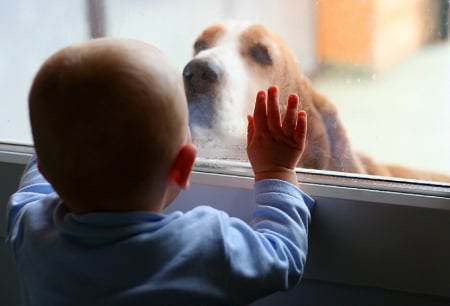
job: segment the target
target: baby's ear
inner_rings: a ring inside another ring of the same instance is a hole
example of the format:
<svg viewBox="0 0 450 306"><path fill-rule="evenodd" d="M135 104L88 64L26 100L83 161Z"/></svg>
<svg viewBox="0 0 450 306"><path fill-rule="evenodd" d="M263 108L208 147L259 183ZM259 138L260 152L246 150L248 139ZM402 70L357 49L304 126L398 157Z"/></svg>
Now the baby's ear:
<svg viewBox="0 0 450 306"><path fill-rule="evenodd" d="M180 188L185 189L189 188L189 177L195 162L197 148L192 144L190 143L183 145L178 154L172 164L170 172L170 179L174 181Z"/></svg>

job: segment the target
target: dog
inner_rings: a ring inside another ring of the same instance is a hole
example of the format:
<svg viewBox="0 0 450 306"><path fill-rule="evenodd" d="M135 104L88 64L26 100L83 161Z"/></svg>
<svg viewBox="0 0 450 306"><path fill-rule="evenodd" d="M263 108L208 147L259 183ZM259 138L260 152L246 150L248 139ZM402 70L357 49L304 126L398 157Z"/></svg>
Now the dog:
<svg viewBox="0 0 450 306"><path fill-rule="evenodd" d="M280 110L284 112L287 102L287 98L290 93L296 93L300 99L300 106L308 115L308 128L305 152L298 166L304 168L423 180L450 182L450 177L442 174L406 168L401 166L378 164L371 158L354 150L338 113L336 106L324 96L316 91L307 77L302 74L299 63L286 42L262 24L235 21L214 24L203 30L193 45L193 57L183 69L183 78L189 110L191 131L194 143L198 146L200 156L210 158L233 159L245 159L246 132L247 126L246 115L252 113L257 90L265 89L272 85L278 86L280 94Z"/></svg>

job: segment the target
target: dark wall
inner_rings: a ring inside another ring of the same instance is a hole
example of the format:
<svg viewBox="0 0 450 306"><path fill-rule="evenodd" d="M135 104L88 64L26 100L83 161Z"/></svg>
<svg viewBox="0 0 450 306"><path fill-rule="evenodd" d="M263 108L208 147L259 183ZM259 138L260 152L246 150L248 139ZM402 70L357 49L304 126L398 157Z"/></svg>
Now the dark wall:
<svg viewBox="0 0 450 306"><path fill-rule="evenodd" d="M369 288L354 286L348 286L340 284L309 280L306 279L301 282L298 288L286 293L278 293L261 300L251 306L338 306L446 306L450 305L450 301L446 299L433 297L424 295L410 294L399 292L373 288Z"/></svg>
<svg viewBox="0 0 450 306"><path fill-rule="evenodd" d="M13 306L20 305L20 294L17 275L12 260L7 251L5 243L5 232L6 222L5 218L6 214L5 207L10 194L17 188L24 165L5 163L0 163L0 305Z"/></svg>

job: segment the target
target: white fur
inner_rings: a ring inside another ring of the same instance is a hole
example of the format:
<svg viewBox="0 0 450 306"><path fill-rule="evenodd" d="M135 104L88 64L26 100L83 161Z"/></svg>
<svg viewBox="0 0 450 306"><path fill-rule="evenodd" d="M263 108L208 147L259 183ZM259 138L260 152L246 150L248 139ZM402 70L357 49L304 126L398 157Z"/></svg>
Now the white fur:
<svg viewBox="0 0 450 306"><path fill-rule="evenodd" d="M194 58L207 60L218 64L223 70L223 75L220 92L216 99L215 108L219 117L212 124L212 128L193 127L194 141L199 148L199 155L203 157L214 158L222 158L245 159L245 139L247 131L247 123L246 116L254 110L248 106L253 105L257 91L264 88L259 88L257 84L262 82L255 79L250 75L244 59L240 53L239 38L241 34L250 24L241 22L229 22L225 24L225 33L217 42L216 46L199 52Z"/></svg>

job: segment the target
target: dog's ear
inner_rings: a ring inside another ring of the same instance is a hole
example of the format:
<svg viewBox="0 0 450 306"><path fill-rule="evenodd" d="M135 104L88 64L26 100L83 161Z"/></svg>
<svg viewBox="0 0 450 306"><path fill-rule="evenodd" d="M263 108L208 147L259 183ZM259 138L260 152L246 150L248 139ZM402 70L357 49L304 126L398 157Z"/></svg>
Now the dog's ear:
<svg viewBox="0 0 450 306"><path fill-rule="evenodd" d="M364 173L364 169L358 156L353 150L345 129L339 118L335 105L315 90L309 80L304 76L299 83L299 90L301 97L303 107L308 114L308 127L307 146L305 152L309 158L304 158L305 162L309 160L311 165L306 164L302 167L309 168L360 173Z"/></svg>

